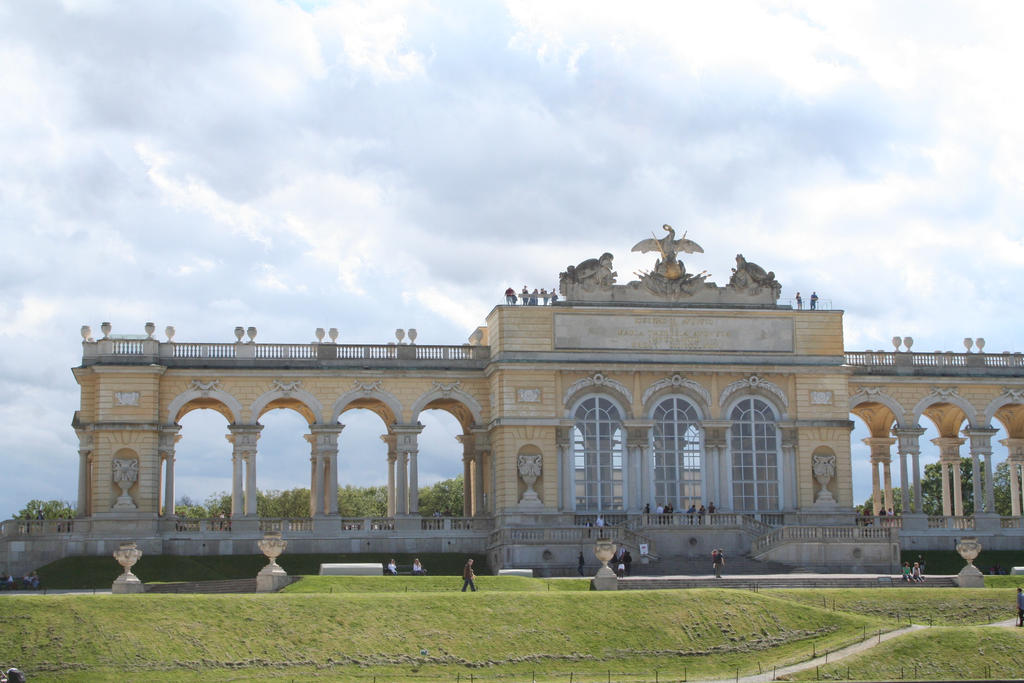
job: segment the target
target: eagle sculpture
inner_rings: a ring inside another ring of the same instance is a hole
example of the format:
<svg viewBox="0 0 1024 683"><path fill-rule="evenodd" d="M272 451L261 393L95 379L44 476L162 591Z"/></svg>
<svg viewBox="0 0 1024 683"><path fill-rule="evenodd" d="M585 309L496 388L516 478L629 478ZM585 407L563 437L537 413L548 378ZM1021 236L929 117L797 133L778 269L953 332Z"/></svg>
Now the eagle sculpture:
<svg viewBox="0 0 1024 683"><path fill-rule="evenodd" d="M663 257L656 262L654 272L671 280L683 279L686 275L684 266L676 259L677 253L704 253L701 246L684 236L680 239L675 239L675 231L670 225L666 224L662 227L668 234L660 239L654 237L640 241L630 251L646 253L657 251Z"/></svg>
<svg viewBox="0 0 1024 683"><path fill-rule="evenodd" d="M704 253L702 247L695 242L686 238L686 232L681 239L675 240L675 231L670 225L666 224L662 227L668 234L660 239L654 237L642 240L632 247L631 251L645 253L657 251L667 260L674 259L677 253Z"/></svg>

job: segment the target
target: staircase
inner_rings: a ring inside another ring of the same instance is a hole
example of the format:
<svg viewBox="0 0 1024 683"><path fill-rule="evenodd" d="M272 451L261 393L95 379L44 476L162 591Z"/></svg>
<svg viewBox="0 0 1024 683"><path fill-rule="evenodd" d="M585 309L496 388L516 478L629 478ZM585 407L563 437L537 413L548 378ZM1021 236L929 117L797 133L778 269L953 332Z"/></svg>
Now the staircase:
<svg viewBox="0 0 1024 683"><path fill-rule="evenodd" d="M906 583L895 577L871 575L792 574L794 575L763 575L733 576L716 579L712 576L706 577L649 577L635 576L619 579L618 590L642 590L708 588L725 588L755 590L778 588L917 588L926 587L935 588L956 587L955 577L951 576L926 577L925 583Z"/></svg>
<svg viewBox="0 0 1024 683"><path fill-rule="evenodd" d="M222 594L255 593L257 584L256 578L239 579L169 583L155 584L146 584L145 593L178 593L201 594ZM299 577L290 577L293 582L299 580Z"/></svg>

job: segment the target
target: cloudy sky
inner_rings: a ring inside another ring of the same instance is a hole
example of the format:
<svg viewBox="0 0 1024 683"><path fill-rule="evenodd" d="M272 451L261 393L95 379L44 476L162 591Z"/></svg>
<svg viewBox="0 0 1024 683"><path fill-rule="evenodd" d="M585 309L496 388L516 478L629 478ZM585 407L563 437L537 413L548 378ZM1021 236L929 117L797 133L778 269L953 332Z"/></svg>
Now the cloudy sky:
<svg viewBox="0 0 1024 683"><path fill-rule="evenodd" d="M813 290L845 315L847 349L888 349L893 335L912 335L916 350L961 349L963 337L985 337L988 351L1024 349L1019 299L1024 252L1024 91L1019 86L1021 6L1017 3L881 2L713 2L620 3L576 2L343 2L0 0L0 316L0 463L0 517L15 512L30 498L76 498L77 441L69 424L79 396L70 368L80 363L79 326L110 320L116 333L139 333L145 321L176 325L178 340L231 341L234 325L256 325L260 341L307 342L316 327L339 327L342 342L387 343L397 328L417 327L422 343L461 344L509 286L552 287L564 266L610 250L621 274L649 265L628 252L634 242L667 221L706 249L686 263L724 283L736 252L776 272L786 298ZM230 487L229 449L220 417L200 410L186 417L178 458L178 493L198 498ZM265 418L261 487L307 486L302 420L277 410ZM342 440L343 479L366 485L384 480L376 419L353 414ZM421 482L460 472L453 420L429 417ZM870 492L865 448L856 450L856 499Z"/></svg>

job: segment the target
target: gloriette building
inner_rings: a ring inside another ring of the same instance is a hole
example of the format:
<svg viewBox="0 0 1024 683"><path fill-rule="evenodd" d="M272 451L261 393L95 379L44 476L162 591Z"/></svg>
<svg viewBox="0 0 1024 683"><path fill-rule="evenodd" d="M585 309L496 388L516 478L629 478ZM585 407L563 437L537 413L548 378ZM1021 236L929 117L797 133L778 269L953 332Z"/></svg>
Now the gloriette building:
<svg viewBox="0 0 1024 683"><path fill-rule="evenodd" d="M801 310L778 304L781 288L774 275L739 255L728 283L716 284L705 274L688 273L678 254L703 250L665 225L664 236L641 240L633 250L657 254L651 270L620 284L610 253L569 267L560 275L560 300L552 305L498 305L464 345L337 344L334 330L307 344L256 342L256 329L236 328L234 343L177 341L170 326L161 342L148 322L143 336L116 336L105 323L97 339L83 326L83 362L73 370L82 394L72 425L79 438L77 518L71 521L6 521L0 535L0 567L17 572L69 554L107 554L122 541L135 541L148 553L254 553L264 531L282 531L291 552L487 552L493 567L531 567L542 573L565 573L602 522L604 533L666 567L679 558L706 557L718 545L730 554L810 568L833 567L892 570L900 548L951 548L956 537L973 534L988 548L1021 548L1020 466L1024 463L1024 357L1020 354L911 352L911 340L894 339L896 350L846 352L841 310ZM179 519L175 513L175 450L182 416L201 408L221 413L234 452L222 469L233 496L231 521ZM256 514L262 415L279 407L298 412L309 425L310 517L266 520ZM378 415L387 449L388 514L382 518L350 519L338 515L338 438L351 409L369 409ZM427 409L443 409L458 419L466 489L461 517L421 518L418 503L418 416ZM851 476L851 414L868 426L875 510L900 505L903 515L866 521L854 513ZM936 425L943 469L943 515L927 517L921 510L920 438L925 420ZM995 513L992 475L997 449L1009 449L1012 516ZM972 457L975 513L965 517L957 464L964 453ZM714 503L715 512L689 516L687 508ZM997 424L1004 426L1009 437L993 444ZM674 514L657 514L657 506L671 503Z"/></svg>

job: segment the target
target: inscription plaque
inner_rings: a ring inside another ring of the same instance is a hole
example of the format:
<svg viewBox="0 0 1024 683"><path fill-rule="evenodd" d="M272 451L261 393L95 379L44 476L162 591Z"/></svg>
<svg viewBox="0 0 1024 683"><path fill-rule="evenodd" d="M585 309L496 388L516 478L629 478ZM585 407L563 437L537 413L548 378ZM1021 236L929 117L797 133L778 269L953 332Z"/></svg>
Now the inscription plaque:
<svg viewBox="0 0 1024 683"><path fill-rule="evenodd" d="M792 352L794 347L792 322L788 319L765 317L733 318L724 316L616 315L555 314L555 349L658 350L782 352Z"/></svg>

